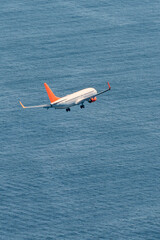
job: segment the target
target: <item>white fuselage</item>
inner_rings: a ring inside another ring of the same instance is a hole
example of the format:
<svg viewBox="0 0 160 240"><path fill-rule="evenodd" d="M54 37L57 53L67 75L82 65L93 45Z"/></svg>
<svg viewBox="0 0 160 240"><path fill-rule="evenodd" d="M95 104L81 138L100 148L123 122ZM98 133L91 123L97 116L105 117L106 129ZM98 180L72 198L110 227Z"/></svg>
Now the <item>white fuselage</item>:
<svg viewBox="0 0 160 240"><path fill-rule="evenodd" d="M51 102L52 107L59 109L66 108L68 108L75 105L83 103L83 102L88 100L95 96L97 93L97 91L93 88L87 88L85 89L84 89L74 93L61 98L56 101L52 103Z"/></svg>

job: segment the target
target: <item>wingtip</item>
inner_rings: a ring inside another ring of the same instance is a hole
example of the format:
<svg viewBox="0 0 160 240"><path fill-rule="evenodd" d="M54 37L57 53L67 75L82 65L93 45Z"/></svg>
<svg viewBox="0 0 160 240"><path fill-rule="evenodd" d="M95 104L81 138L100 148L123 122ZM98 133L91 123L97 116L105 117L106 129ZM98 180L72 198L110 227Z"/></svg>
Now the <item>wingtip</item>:
<svg viewBox="0 0 160 240"><path fill-rule="evenodd" d="M21 101L18 102L21 104L22 108L25 108Z"/></svg>
<svg viewBox="0 0 160 240"><path fill-rule="evenodd" d="M110 91L111 87L109 83L108 81L107 83Z"/></svg>

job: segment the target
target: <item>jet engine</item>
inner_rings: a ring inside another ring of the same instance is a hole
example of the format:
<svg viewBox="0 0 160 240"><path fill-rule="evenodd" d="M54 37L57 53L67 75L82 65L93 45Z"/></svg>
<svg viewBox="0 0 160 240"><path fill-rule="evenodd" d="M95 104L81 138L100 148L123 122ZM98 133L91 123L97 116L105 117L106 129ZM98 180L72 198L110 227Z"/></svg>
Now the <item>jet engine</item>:
<svg viewBox="0 0 160 240"><path fill-rule="evenodd" d="M98 98L94 97L88 100L90 101L87 102L91 103L96 101L97 99Z"/></svg>

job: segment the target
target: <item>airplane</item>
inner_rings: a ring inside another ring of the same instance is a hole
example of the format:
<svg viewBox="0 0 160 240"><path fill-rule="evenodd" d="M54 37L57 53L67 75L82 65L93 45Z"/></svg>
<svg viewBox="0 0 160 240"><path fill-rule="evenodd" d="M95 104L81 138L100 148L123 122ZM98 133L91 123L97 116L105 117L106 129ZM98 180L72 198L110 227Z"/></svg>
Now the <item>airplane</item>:
<svg viewBox="0 0 160 240"><path fill-rule="evenodd" d="M43 108L50 109L48 108L62 109L66 109L67 112L70 111L70 107L77 105L81 105L80 106L81 109L85 107L84 104L85 101L87 101L90 103L94 102L97 100L97 96L102 94L110 90L111 88L109 82L107 82L108 86L108 89L97 93L97 90L93 88L87 88L71 94L60 98L60 97L55 96L55 95L46 83L44 83L45 88L47 92L50 102L51 103L46 105L28 106L24 106L21 101L19 101L21 105L24 109L29 108Z"/></svg>

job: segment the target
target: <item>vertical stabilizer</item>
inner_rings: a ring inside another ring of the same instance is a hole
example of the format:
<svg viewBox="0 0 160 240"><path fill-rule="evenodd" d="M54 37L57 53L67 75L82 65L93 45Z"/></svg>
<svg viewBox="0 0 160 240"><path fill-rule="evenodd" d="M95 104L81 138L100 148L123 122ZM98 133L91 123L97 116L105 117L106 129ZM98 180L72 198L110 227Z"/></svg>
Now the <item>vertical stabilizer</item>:
<svg viewBox="0 0 160 240"><path fill-rule="evenodd" d="M51 89L49 87L45 82L44 85L46 90L51 103L55 102L56 100L61 99L59 97L55 96Z"/></svg>

